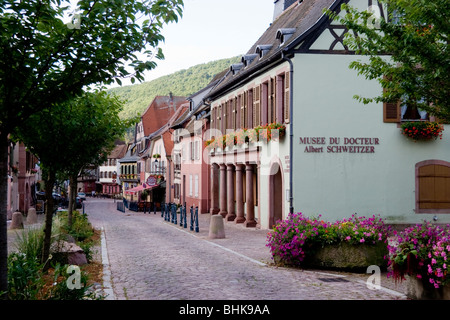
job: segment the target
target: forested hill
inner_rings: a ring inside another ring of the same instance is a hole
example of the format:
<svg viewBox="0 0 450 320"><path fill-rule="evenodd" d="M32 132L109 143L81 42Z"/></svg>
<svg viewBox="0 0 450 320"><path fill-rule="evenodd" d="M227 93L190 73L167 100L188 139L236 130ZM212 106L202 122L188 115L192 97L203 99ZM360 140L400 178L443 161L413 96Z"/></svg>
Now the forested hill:
<svg viewBox="0 0 450 320"><path fill-rule="evenodd" d="M215 75L230 67L232 64L240 61L240 56L231 58L218 60L194 66L187 69L181 70L169 75L163 76L151 81L138 84L109 89L108 91L117 95L121 100L125 100L124 110L120 113L121 118L128 118L142 114L153 100L155 96L162 95L169 95L170 91L174 96L190 96L208 85Z"/></svg>

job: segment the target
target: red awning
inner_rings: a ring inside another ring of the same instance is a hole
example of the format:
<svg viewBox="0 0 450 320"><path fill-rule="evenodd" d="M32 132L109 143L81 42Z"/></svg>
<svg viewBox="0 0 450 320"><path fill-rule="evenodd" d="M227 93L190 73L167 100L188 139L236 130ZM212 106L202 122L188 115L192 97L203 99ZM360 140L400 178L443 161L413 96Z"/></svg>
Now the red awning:
<svg viewBox="0 0 450 320"><path fill-rule="evenodd" d="M145 189L150 189L154 188L158 186L157 184L155 185L150 185L145 183L143 184L130 189L129 189L124 192L130 194L135 193L141 191Z"/></svg>

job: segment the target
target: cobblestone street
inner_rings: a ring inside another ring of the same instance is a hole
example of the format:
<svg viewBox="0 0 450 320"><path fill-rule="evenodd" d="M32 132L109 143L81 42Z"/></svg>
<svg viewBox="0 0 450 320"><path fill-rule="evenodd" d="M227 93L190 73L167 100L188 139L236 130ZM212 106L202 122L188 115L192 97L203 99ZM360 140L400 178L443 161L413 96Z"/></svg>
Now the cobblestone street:
<svg viewBox="0 0 450 320"><path fill-rule="evenodd" d="M210 215L199 215L200 232L196 233L180 226L164 220L159 214L128 211L124 213L116 210L116 205L113 200L101 199L87 199L85 209L95 228L103 228L104 232L103 257L107 260L105 274L111 278L112 291L107 299L129 300L390 300L405 299L403 287L395 287L391 291L392 285L382 274L381 290L370 290L366 284L369 274L353 274L349 273L278 268L272 265L269 249L265 245L268 230L248 229L230 222L225 223L225 239L208 239Z"/></svg>

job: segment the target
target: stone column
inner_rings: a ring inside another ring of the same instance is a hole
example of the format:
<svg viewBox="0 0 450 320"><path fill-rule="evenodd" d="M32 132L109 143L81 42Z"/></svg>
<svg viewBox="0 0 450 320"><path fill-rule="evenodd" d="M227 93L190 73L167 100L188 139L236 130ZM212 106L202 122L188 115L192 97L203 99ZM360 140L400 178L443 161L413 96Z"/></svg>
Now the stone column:
<svg viewBox="0 0 450 320"><path fill-rule="evenodd" d="M227 172L226 171L227 167L225 164L221 164L220 167L220 184L219 199L219 203L220 209L219 214L220 214L225 218L227 214L227 174L226 176Z"/></svg>
<svg viewBox="0 0 450 320"><path fill-rule="evenodd" d="M255 227L257 223L256 223L254 215L254 200L253 179L253 165L251 164L246 164L246 212L247 218L245 224L246 227Z"/></svg>
<svg viewBox="0 0 450 320"><path fill-rule="evenodd" d="M236 216L235 223L241 223L245 222L244 211L244 204L243 193L244 195L243 186L243 166L237 163L236 168Z"/></svg>
<svg viewBox="0 0 450 320"><path fill-rule="evenodd" d="M234 220L236 216L235 212L234 197L234 165L228 163L227 168L227 210L226 221L232 221Z"/></svg>
<svg viewBox="0 0 450 320"><path fill-rule="evenodd" d="M219 168L217 164L212 164L211 167L211 191L210 189L211 195L211 203L210 214L213 215L217 214L219 211Z"/></svg>

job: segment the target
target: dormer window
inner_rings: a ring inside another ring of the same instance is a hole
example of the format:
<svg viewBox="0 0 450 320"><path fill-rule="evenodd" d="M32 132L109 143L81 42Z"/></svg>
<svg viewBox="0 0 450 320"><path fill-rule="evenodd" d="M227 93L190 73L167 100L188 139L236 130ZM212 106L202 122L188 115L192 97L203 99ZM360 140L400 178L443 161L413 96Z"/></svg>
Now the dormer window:
<svg viewBox="0 0 450 320"><path fill-rule="evenodd" d="M260 59L268 52L269 52L272 47L272 45L258 45L256 48L256 54L259 55L259 59Z"/></svg>
<svg viewBox="0 0 450 320"><path fill-rule="evenodd" d="M234 74L232 75L236 75L243 67L244 65L243 63L240 63L236 64L232 64L230 68L230 71Z"/></svg>
<svg viewBox="0 0 450 320"><path fill-rule="evenodd" d="M255 54L247 54L249 55L245 55L241 58L241 62L245 65L243 66L246 67L251 64L254 59L259 55Z"/></svg>
<svg viewBox="0 0 450 320"><path fill-rule="evenodd" d="M295 28L281 28L283 29L278 29L276 36L277 37L275 38L280 40L280 45L283 45L288 39L292 37L296 30Z"/></svg>

